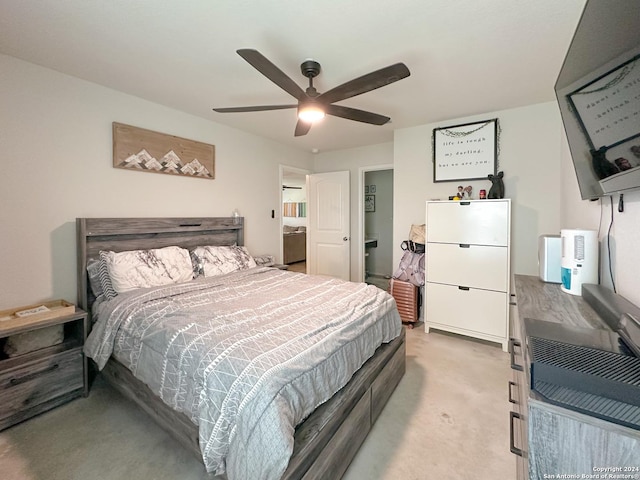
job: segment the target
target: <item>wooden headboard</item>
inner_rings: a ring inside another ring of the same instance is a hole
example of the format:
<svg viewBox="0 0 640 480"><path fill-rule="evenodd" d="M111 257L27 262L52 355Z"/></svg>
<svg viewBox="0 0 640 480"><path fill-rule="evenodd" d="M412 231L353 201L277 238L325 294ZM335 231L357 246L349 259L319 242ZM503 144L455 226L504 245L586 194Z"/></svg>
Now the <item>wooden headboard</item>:
<svg viewBox="0 0 640 480"><path fill-rule="evenodd" d="M91 314L91 297L87 271L87 265L90 259L97 259L101 250L121 251L158 248L169 246L178 246L189 249L205 245L244 245L244 217L206 217L202 218L76 218L77 242L77 284L78 306Z"/></svg>

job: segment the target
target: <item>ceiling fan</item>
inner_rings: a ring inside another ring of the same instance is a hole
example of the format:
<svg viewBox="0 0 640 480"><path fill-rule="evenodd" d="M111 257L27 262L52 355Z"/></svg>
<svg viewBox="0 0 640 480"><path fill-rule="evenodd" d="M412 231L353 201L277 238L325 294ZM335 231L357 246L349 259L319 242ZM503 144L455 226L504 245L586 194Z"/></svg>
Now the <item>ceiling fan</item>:
<svg viewBox="0 0 640 480"><path fill-rule="evenodd" d="M347 82L323 93L319 93L313 86L313 78L317 76L321 70L320 64L313 60L306 60L301 65L302 74L309 79L309 86L304 90L269 60L256 50L250 49L241 49L236 52L261 73L278 86L297 99L298 104L216 108L212 110L221 113L265 111L294 108L298 108L298 119L295 129L294 136L301 136L308 133L314 121L323 118L326 114L375 125L384 125L391 119L387 116L339 105L334 103L371 91L410 76L410 70L402 63L397 63L370 73Z"/></svg>

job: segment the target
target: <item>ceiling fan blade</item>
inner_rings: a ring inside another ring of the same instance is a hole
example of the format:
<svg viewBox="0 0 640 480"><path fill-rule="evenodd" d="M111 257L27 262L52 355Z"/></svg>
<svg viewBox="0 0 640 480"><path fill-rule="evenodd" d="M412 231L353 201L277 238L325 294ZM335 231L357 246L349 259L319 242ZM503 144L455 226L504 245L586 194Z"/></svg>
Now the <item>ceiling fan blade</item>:
<svg viewBox="0 0 640 480"><path fill-rule="evenodd" d="M296 108L299 106L295 104L293 105L277 105L255 106L237 107L217 108L213 108L214 111L221 113L244 112L266 111L273 110Z"/></svg>
<svg viewBox="0 0 640 480"><path fill-rule="evenodd" d="M331 115L347 119L375 125L383 125L390 121L390 117L348 107L337 105L327 105L325 108L325 114Z"/></svg>
<svg viewBox="0 0 640 480"><path fill-rule="evenodd" d="M304 90L299 86L288 76L264 56L256 50L250 49L241 49L236 52L261 73L270 80L298 100L305 95Z"/></svg>
<svg viewBox="0 0 640 480"><path fill-rule="evenodd" d="M338 86L320 95L317 100L324 103L333 103L365 93L387 85L407 77L411 74L409 70L403 63L399 63L386 67L357 78Z"/></svg>
<svg viewBox="0 0 640 480"><path fill-rule="evenodd" d="M312 124L311 122L305 122L301 120L298 120L296 126L294 136L301 136L305 135L310 131Z"/></svg>

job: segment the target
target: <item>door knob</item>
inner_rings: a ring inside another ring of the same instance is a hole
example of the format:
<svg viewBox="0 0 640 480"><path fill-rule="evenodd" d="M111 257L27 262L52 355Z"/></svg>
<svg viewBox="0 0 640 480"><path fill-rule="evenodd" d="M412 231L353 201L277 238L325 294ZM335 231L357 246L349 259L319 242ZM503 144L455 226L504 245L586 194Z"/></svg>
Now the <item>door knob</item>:
<svg viewBox="0 0 640 480"><path fill-rule="evenodd" d="M343 241L345 241L345 242L349 240L349 238L345 236L344 238L343 236Z"/></svg>

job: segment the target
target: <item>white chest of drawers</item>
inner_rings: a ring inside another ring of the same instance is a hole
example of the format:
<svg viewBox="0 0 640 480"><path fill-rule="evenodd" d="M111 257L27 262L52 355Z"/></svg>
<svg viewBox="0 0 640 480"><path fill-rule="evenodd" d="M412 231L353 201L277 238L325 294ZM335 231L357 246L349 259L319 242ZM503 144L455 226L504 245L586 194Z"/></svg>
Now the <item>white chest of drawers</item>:
<svg viewBox="0 0 640 480"><path fill-rule="evenodd" d="M426 207L426 244L425 329L427 333L432 328L500 343L507 352L509 327L508 317L510 262L510 199L495 200L447 201L428 201Z"/></svg>

